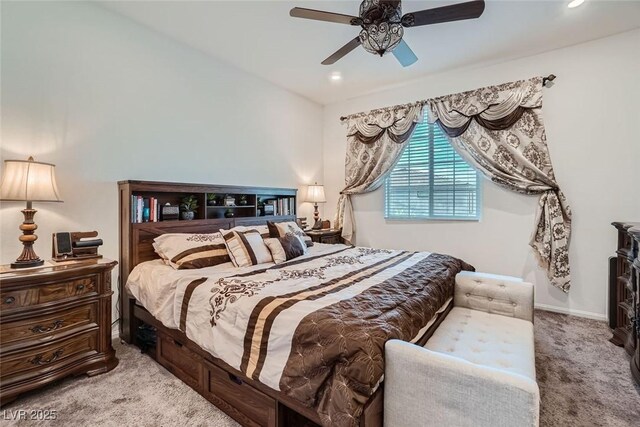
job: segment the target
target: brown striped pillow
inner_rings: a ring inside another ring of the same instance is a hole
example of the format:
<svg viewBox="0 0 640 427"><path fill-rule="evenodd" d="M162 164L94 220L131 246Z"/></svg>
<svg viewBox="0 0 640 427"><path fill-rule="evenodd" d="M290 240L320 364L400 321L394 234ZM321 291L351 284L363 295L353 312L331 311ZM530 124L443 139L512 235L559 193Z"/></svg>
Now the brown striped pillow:
<svg viewBox="0 0 640 427"><path fill-rule="evenodd" d="M196 269L208 267L230 262L231 260L227 251L225 243L220 233L204 234L178 233L162 234L154 239L153 247L158 254L170 265L176 269Z"/></svg>
<svg viewBox="0 0 640 427"><path fill-rule="evenodd" d="M258 231L264 239L265 238L269 238L270 236L270 232L267 226L268 225L255 225L253 226L236 226L230 229L232 231L237 231L244 232L252 230Z"/></svg>
<svg viewBox="0 0 640 427"><path fill-rule="evenodd" d="M233 230L220 230L225 242L227 250L233 264L237 267L245 267L264 263L273 262L272 255L264 242L260 232L256 230L249 230L244 232Z"/></svg>

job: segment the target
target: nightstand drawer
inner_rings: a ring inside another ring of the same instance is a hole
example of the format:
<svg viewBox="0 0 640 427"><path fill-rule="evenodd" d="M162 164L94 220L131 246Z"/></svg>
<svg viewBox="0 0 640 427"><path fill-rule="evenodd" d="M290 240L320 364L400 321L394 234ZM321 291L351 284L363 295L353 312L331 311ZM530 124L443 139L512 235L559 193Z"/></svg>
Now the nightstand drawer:
<svg viewBox="0 0 640 427"><path fill-rule="evenodd" d="M0 367L0 376L5 386L8 380L13 377L29 377L32 375L41 375L59 366L68 364L75 359L80 359L97 353L97 345L99 330L92 331L61 340L54 341L44 346L23 351L16 352L2 356L2 363Z"/></svg>
<svg viewBox="0 0 640 427"><path fill-rule="evenodd" d="M4 323L0 329L0 339L4 347L5 346L16 344L24 341L37 340L57 335L85 325L97 325L97 314L98 302L89 304L64 310L57 313L38 316L34 316L28 319L15 321Z"/></svg>
<svg viewBox="0 0 640 427"><path fill-rule="evenodd" d="M311 238L313 242L327 244L338 244L343 243L341 235L341 230L331 229L326 229L322 230L314 230L306 231L307 236Z"/></svg>
<svg viewBox="0 0 640 427"><path fill-rule="evenodd" d="M57 301L97 293L97 276L88 276L88 277L31 287L2 292L0 295L0 307L5 311Z"/></svg>
<svg viewBox="0 0 640 427"><path fill-rule="evenodd" d="M328 236L324 236L320 237L320 243L329 244L337 244L341 243L341 239L340 235L330 235Z"/></svg>

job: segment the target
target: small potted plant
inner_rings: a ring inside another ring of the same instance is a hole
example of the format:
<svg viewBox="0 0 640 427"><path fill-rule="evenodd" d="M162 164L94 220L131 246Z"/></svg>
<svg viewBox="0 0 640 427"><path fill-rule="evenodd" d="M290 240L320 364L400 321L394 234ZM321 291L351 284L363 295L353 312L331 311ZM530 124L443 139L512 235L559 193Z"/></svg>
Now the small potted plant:
<svg viewBox="0 0 640 427"><path fill-rule="evenodd" d="M243 195L245 194L241 195L240 194L239 200L239 204L242 205L247 205L248 201L247 195Z"/></svg>
<svg viewBox="0 0 640 427"><path fill-rule="evenodd" d="M264 201L262 201L262 199L258 197L257 200L258 217L259 216L264 216Z"/></svg>
<svg viewBox="0 0 640 427"><path fill-rule="evenodd" d="M217 195L214 193L208 193L207 196L207 205L209 206L213 206L217 205Z"/></svg>
<svg viewBox="0 0 640 427"><path fill-rule="evenodd" d="M195 212L198 208L198 203L197 198L193 195L189 195L191 196L184 197L180 205L181 215L181 219L186 220L193 220L195 217Z"/></svg>
<svg viewBox="0 0 640 427"><path fill-rule="evenodd" d="M234 211L231 209L227 209L224 214L225 218L233 218L235 215Z"/></svg>

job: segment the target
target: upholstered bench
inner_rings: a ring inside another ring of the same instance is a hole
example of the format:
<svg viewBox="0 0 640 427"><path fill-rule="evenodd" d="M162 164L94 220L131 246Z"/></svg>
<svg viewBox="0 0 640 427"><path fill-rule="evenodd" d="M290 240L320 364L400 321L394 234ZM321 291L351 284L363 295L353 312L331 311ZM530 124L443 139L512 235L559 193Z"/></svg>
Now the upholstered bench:
<svg viewBox="0 0 640 427"><path fill-rule="evenodd" d="M384 424L388 427L440 426L509 426L537 426L539 418L539 390L536 382L533 325L533 285L517 278L470 272L462 272L456 276L453 308L423 348L397 339L389 341L385 348L386 359L384 389Z"/></svg>

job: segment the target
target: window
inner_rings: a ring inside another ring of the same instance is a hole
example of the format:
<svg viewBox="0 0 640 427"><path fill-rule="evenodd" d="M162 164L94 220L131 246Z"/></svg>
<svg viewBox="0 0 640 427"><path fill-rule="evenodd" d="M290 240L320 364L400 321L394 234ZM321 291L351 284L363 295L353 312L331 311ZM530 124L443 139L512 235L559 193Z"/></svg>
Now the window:
<svg viewBox="0 0 640 427"><path fill-rule="evenodd" d="M480 180L477 172L468 165L454 150L447 137L437 124L429 124L427 120L426 108L423 122L418 124L398 162L385 181L385 219L451 219L478 220L480 216Z"/></svg>

